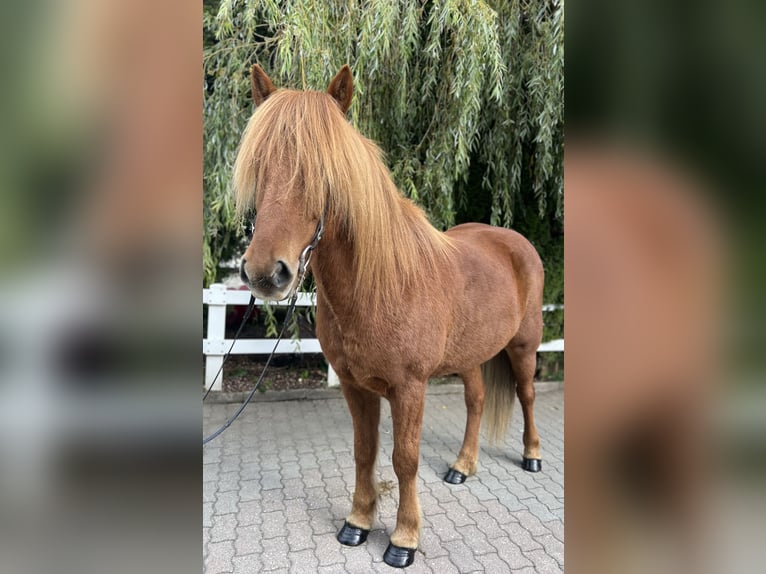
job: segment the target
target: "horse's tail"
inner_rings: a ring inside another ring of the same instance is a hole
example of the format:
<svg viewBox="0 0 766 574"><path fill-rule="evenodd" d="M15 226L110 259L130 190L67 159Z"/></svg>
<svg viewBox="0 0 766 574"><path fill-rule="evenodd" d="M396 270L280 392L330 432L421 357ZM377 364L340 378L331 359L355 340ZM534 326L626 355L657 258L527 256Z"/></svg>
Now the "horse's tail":
<svg viewBox="0 0 766 574"><path fill-rule="evenodd" d="M504 441L508 428L515 396L516 382L511 369L511 365L507 353L503 350L494 357L483 364L481 368L485 389L485 398L483 420L487 437L492 444L500 444Z"/></svg>

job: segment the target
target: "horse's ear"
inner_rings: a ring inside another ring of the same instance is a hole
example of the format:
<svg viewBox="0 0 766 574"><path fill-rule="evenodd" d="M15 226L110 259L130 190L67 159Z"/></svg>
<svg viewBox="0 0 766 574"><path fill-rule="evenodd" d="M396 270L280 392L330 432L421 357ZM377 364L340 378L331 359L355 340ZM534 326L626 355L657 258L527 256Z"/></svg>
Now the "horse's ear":
<svg viewBox="0 0 766 574"><path fill-rule="evenodd" d="M341 69L335 76L330 83L327 91L338 103L344 115L350 107L353 94L353 79L351 71L347 63Z"/></svg>
<svg viewBox="0 0 766 574"><path fill-rule="evenodd" d="M276 89L272 82L263 70L258 64L254 64L251 70L251 76L252 98L256 107L263 103Z"/></svg>

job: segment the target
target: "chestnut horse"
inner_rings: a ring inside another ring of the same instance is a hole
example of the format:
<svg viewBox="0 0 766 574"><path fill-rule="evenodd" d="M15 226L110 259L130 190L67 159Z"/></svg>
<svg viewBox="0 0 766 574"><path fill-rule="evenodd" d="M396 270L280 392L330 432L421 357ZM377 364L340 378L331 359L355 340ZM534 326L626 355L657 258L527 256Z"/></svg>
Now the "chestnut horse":
<svg viewBox="0 0 766 574"><path fill-rule="evenodd" d="M539 438L533 418L535 356L542 337L543 264L532 245L517 232L475 223L460 225L442 233L430 225L422 210L400 194L382 160L379 148L355 130L345 117L352 99L352 75L347 65L332 79L327 92L278 90L258 65L252 68L252 93L256 109L243 134L232 178L239 213L256 210L253 238L241 261L241 275L255 296L268 300L283 300L300 286L300 259L322 222L324 234L316 246L310 268L317 285L316 332L326 358L337 373L353 420L356 481L352 507L337 540L352 547L365 541L375 515L377 492L375 472L381 396L390 402L394 433L393 465L400 486L397 522L384 557L389 566L403 567L413 563L421 522L416 480L426 387L430 376L458 373L464 382L467 421L462 448L444 479L456 485L477 471L480 423L486 402L485 422L491 439L506 436L515 386L524 414L524 469L540 470Z"/></svg>

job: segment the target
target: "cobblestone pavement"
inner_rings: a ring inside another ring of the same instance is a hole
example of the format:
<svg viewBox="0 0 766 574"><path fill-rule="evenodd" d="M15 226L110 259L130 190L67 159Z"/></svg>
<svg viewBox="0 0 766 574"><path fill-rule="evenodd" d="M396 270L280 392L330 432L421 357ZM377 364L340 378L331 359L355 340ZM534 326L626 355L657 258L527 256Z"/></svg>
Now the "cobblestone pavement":
<svg viewBox="0 0 766 574"><path fill-rule="evenodd" d="M343 547L334 538L349 510L354 484L351 417L339 391L319 391L313 400L253 403L221 437L204 447L203 555L206 573L233 572L359 573L396 571L381 560L395 523L398 491L392 464L392 423L387 402L383 401L378 472L382 492L377 517L367 542L356 548ZM461 446L466 416L461 387L456 384L429 388L425 412L418 483L423 519L420 548L408 573L498 572L547 573L562 572L564 544L563 389L538 392L535 408L543 459L543 471L534 475L521 470L521 431L523 420L516 400L507 447L481 446L478 474L457 487L441 481ZM235 411L237 404L206 404L203 425L210 432Z"/></svg>

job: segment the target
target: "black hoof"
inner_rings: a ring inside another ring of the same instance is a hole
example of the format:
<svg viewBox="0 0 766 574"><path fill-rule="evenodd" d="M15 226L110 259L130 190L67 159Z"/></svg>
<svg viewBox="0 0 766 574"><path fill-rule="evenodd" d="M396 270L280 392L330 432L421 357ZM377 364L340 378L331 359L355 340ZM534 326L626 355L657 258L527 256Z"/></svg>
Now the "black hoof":
<svg viewBox="0 0 766 574"><path fill-rule="evenodd" d="M523 457L522 467L525 471L532 472L540 472L542 463L541 459L531 459Z"/></svg>
<svg viewBox="0 0 766 574"><path fill-rule="evenodd" d="M450 468L444 477L444 481L451 484L461 484L465 482L467 476L461 472L454 469Z"/></svg>
<svg viewBox="0 0 766 574"><path fill-rule="evenodd" d="M389 543L383 557L385 563L392 567L399 568L404 568L410 566L414 561L416 549L399 547Z"/></svg>
<svg viewBox="0 0 766 574"><path fill-rule="evenodd" d="M357 546L365 542L369 533L369 530L356 527L344 521L344 524L336 536L337 540L342 544L348 546Z"/></svg>

